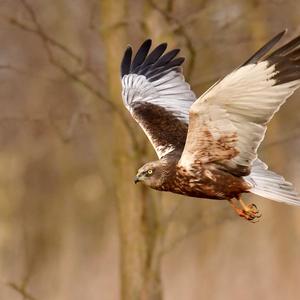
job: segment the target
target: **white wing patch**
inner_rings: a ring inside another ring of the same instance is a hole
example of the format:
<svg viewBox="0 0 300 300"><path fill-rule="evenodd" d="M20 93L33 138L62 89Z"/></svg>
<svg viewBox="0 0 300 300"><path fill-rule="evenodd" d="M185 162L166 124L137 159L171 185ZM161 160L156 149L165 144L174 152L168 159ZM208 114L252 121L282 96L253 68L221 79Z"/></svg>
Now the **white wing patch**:
<svg viewBox="0 0 300 300"><path fill-rule="evenodd" d="M231 160L234 164L244 166L251 166L252 162L257 156L256 151L264 136L266 129L266 125L286 100L300 85L300 80L295 80L285 83L276 85L276 81L274 77L277 73L274 65L270 65L268 61L263 61L258 63L244 66L234 71L216 84L199 98L191 107L191 116L197 119L198 124L197 128L207 127L214 139L218 139L221 135L228 135L228 132L236 133L238 139L234 140L230 140L228 146L233 147L237 150L238 154ZM195 148L192 152L191 147L187 142L195 139L196 133L190 131L190 127L185 148L181 158L180 163L186 167L191 163L192 159L191 153L195 152Z"/></svg>
<svg viewBox="0 0 300 300"><path fill-rule="evenodd" d="M175 150L175 147L171 145L171 146L166 147L160 146L156 147L156 149L155 149L159 158L160 158L170 153Z"/></svg>
<svg viewBox="0 0 300 300"><path fill-rule="evenodd" d="M183 75L174 71L172 71L159 79L152 82L147 79L144 75L130 74L123 76L122 81L122 95L124 103L131 113L131 105L137 102L148 102L160 106L173 113L178 118L188 124L188 112L190 107L196 98L194 93L191 90L189 84L184 81Z"/></svg>

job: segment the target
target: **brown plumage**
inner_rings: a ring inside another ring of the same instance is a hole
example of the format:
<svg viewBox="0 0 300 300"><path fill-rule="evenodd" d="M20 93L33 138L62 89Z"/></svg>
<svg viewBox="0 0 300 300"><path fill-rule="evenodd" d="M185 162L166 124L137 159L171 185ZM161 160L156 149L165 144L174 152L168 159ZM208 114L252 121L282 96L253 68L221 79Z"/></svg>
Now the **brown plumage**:
<svg viewBox="0 0 300 300"><path fill-rule="evenodd" d="M178 164L181 155L180 151L166 156L161 160L148 163L139 170L135 182L142 181L147 185L154 189L162 191L167 191L192 197L212 199L230 199L238 196L251 188L251 185L245 181L242 177L235 176L221 169L217 164L211 163L203 164L195 162L189 170L186 169ZM151 170L151 174L146 173Z"/></svg>
<svg viewBox="0 0 300 300"><path fill-rule="evenodd" d="M184 80L181 68L184 58L175 58L179 52L177 48L164 54L168 44L163 43L155 48L149 55L152 40L146 40L141 46L132 61L132 48L128 47L124 55L121 66L122 86L122 96L125 105L146 134L157 152L159 160L147 163L139 169L135 182L140 181L154 189L200 198L229 200L240 216L252 221L259 216L254 204L247 206L241 201L242 208L236 207L230 199L240 199L241 193L250 192L277 201L298 205L300 201L291 184L287 182L280 176L268 170L267 165L257 158L257 149L263 139L267 124L282 104L300 85L300 36L268 55L269 50L284 36L285 31L277 35L248 59L245 63L214 85L198 99Z"/></svg>

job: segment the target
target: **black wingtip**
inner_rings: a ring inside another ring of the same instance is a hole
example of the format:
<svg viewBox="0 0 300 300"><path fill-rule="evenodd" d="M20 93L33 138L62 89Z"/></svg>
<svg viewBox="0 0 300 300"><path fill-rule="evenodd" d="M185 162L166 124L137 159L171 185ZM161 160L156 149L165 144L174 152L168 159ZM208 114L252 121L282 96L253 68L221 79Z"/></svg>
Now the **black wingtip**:
<svg viewBox="0 0 300 300"><path fill-rule="evenodd" d="M143 63L146 58L148 54L152 44L152 40L150 39L146 39L142 44L138 50L133 60L131 67L131 71L134 70Z"/></svg>
<svg viewBox="0 0 300 300"><path fill-rule="evenodd" d="M137 53L142 50L149 52L150 49L152 45L152 39L146 39L142 44L137 52Z"/></svg>
<svg viewBox="0 0 300 300"><path fill-rule="evenodd" d="M245 65L257 63L263 56L267 54L269 50L275 46L287 31L287 29L284 30L276 35L262 47L243 64L242 66L246 66Z"/></svg>
<svg viewBox="0 0 300 300"><path fill-rule="evenodd" d="M280 36L280 38L288 32L288 30L286 27L284 30L277 34L277 36Z"/></svg>
<svg viewBox="0 0 300 300"><path fill-rule="evenodd" d="M276 85L282 84L298 80L300 80L300 34L293 39L281 47L270 54L266 59L270 65L274 65L276 73L273 77L276 81Z"/></svg>
<svg viewBox="0 0 300 300"><path fill-rule="evenodd" d="M168 52L161 56L159 60L154 65L156 68L159 67L163 66L167 64L177 56L180 51L181 50L177 48Z"/></svg>
<svg viewBox="0 0 300 300"><path fill-rule="evenodd" d="M299 47L300 43L300 36L298 36L293 39L278 49L271 53L269 57L273 57L278 55L283 56L294 50Z"/></svg>
<svg viewBox="0 0 300 300"><path fill-rule="evenodd" d="M122 77L127 74L129 74L130 70L132 54L132 47L129 45L128 45L124 53L124 55L121 64L121 77Z"/></svg>
<svg viewBox="0 0 300 300"><path fill-rule="evenodd" d="M165 52L167 48L168 44L166 43L161 43L150 52L150 49L152 45L152 39L147 39L141 44L133 59L133 52L131 46L127 47L122 60L121 67L121 76L129 74L134 74L143 75L150 80L154 79L149 77L152 77L159 78L165 75L172 70L176 72L181 72L180 66L183 62L185 58L176 58L176 57L180 50L178 49L174 49L166 53Z"/></svg>
<svg viewBox="0 0 300 300"><path fill-rule="evenodd" d="M144 62L144 66L152 65L153 64L162 56L165 51L167 47L167 43L161 43L154 49L152 51L147 57Z"/></svg>
<svg viewBox="0 0 300 300"><path fill-rule="evenodd" d="M152 39L149 38L147 39L143 42L143 44L147 44L148 46L148 43L151 47L152 43Z"/></svg>

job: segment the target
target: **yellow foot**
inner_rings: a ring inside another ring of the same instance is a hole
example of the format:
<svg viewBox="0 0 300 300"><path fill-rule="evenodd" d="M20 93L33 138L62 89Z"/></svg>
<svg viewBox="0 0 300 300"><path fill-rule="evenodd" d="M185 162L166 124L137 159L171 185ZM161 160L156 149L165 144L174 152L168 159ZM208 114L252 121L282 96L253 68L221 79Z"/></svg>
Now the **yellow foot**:
<svg viewBox="0 0 300 300"><path fill-rule="evenodd" d="M253 203L249 203L251 204L246 205L240 197L239 200L239 201L242 207L245 214L247 214L250 219L250 220L254 220L255 222L259 221L258 219L262 216L256 205Z"/></svg>
<svg viewBox="0 0 300 300"><path fill-rule="evenodd" d="M241 208L237 207L233 202L233 200L229 200L230 203L233 208L239 216L253 223L254 223L258 222L260 217L261 217L261 214L258 209L256 205L252 203L248 205L245 204L242 200L243 199L238 199L241 206Z"/></svg>

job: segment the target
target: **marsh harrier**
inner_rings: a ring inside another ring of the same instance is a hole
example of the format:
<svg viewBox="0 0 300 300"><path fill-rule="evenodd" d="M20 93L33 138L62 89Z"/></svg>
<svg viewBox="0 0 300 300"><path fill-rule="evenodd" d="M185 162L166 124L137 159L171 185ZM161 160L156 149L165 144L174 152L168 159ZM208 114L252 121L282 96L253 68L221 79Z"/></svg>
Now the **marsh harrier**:
<svg viewBox="0 0 300 300"><path fill-rule="evenodd" d="M248 220L255 221L261 215L254 204L245 205L240 194L249 192L273 200L290 204L300 205L300 199L290 183L284 180L284 178L269 170L266 164L257 158L257 150L264 137L268 123L281 106L300 85L300 36L274 51L270 51L287 31L283 31L274 37L238 68L217 82L198 98L183 77L181 66L185 58L177 56L180 50L176 48L166 53L167 43L162 43L150 52L152 40L145 40L132 60L132 47L127 47L121 64L122 94L124 104L150 140L159 159L145 164L138 171L135 182L141 182L154 189L200 198L228 200L238 214Z"/></svg>

